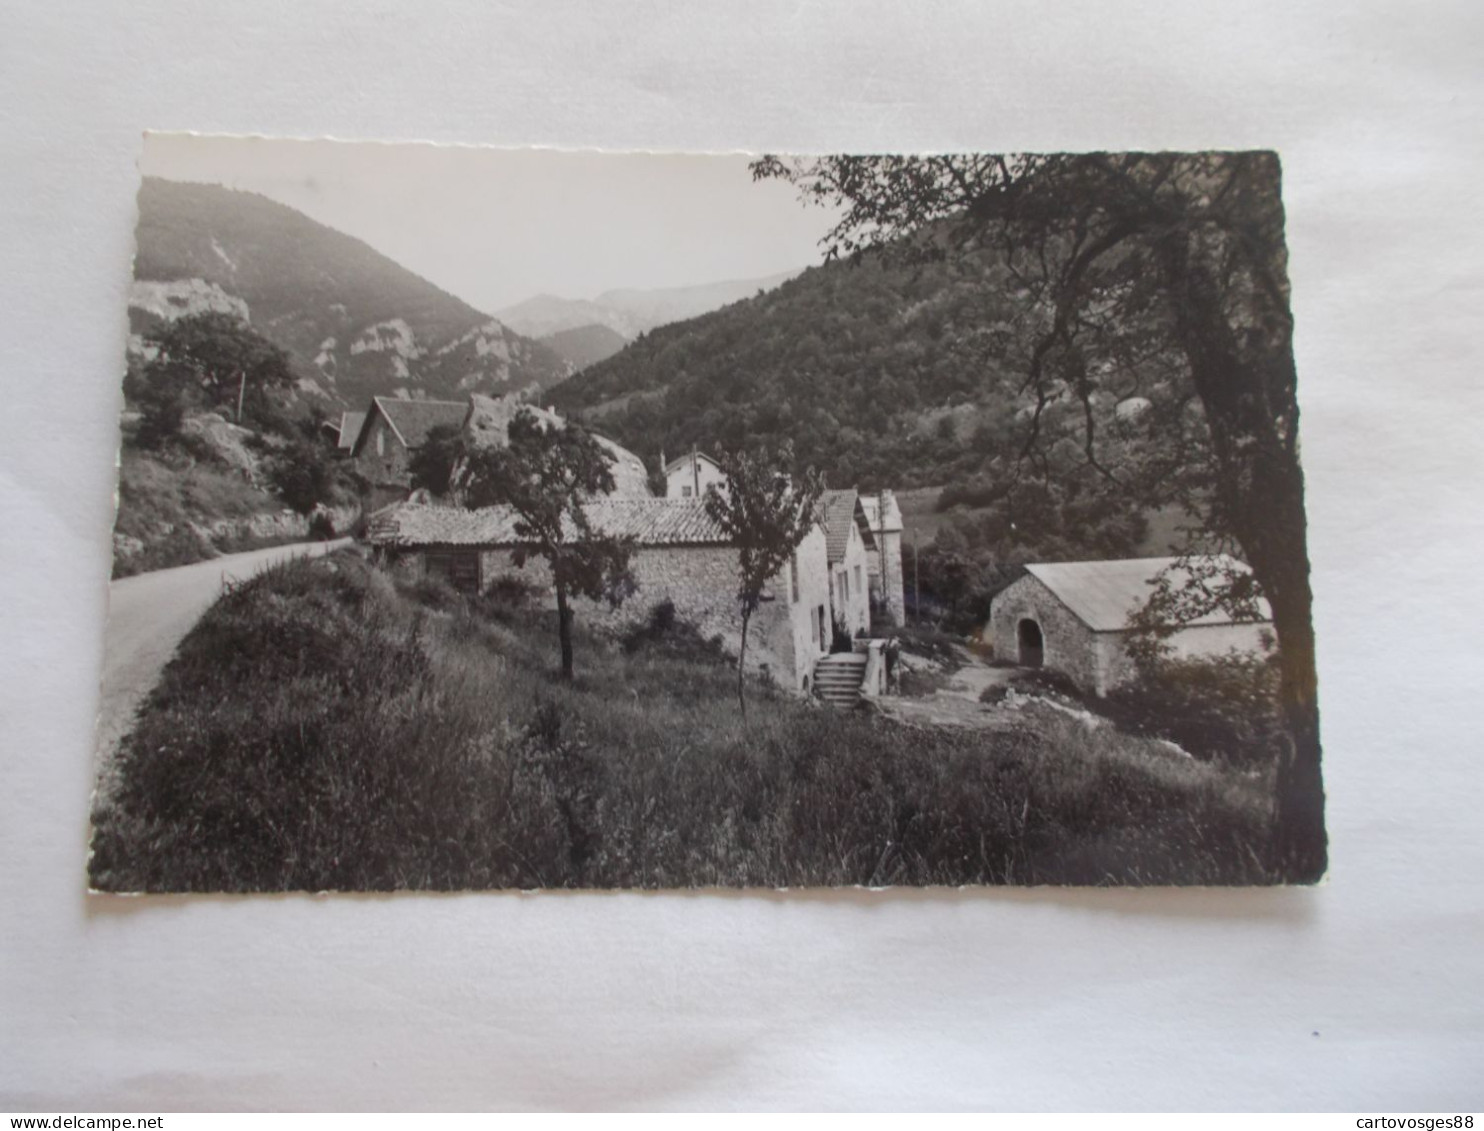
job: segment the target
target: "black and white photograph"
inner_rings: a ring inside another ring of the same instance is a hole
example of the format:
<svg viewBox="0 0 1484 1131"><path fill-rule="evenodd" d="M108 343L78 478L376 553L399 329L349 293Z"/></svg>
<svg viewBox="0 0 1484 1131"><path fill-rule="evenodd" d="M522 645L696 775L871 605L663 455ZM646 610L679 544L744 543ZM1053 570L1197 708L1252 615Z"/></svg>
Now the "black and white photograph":
<svg viewBox="0 0 1484 1131"><path fill-rule="evenodd" d="M666 154L311 141L158 133L144 137L120 418L117 501L87 882L97 892L189 892L1311 884L1327 871L1318 703L1281 156L1269 150L886 154Z"/></svg>

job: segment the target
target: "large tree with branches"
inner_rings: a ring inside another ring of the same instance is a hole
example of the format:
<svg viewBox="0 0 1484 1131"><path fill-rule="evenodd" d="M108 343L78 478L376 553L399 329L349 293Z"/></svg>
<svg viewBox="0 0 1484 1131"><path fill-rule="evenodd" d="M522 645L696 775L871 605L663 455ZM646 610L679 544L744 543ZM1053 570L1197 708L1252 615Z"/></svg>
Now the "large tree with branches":
<svg viewBox="0 0 1484 1131"><path fill-rule="evenodd" d="M1324 874L1326 853L1310 582L1298 440L1298 410L1278 159L1272 152L1186 154L845 156L810 159L763 158L753 164L754 177L791 181L805 199L843 210L825 243L829 257L878 255L949 259L991 252L1020 301L1019 325L1006 335L1023 344L1021 393L1027 405L1016 440L1009 487L1028 474L1049 478L1069 450L1091 472L1151 503L1178 501L1199 512L1203 527L1237 547L1271 606L1281 662L1280 707L1289 739L1277 770L1273 863L1286 880L1311 881ZM1149 379L1191 395L1166 398L1176 424L1134 462L1109 460L1105 404Z"/></svg>

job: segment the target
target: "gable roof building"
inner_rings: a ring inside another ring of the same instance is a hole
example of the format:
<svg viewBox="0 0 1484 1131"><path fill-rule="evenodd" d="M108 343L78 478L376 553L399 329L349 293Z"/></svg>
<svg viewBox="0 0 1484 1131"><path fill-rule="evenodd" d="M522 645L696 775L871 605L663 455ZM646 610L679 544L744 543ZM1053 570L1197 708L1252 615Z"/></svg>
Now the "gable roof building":
<svg viewBox="0 0 1484 1131"><path fill-rule="evenodd" d="M391 433L404 449L414 449L422 444L431 430L439 424L461 427L470 409L469 402L428 400L417 400L378 396L373 398L353 446L353 455L358 458L363 454L367 442L373 440L378 420L385 422Z"/></svg>
<svg viewBox="0 0 1484 1131"><path fill-rule="evenodd" d="M1171 557L1027 565L1026 574L995 597L991 609L991 630L996 655L1030 667L1044 666L1062 671L1087 690L1102 696L1135 675L1127 646L1136 628L1135 617L1144 609L1162 581L1176 593L1198 594L1214 578L1250 578L1250 568L1227 555L1193 555L1182 558ZM1257 600L1255 619L1244 619L1220 608L1182 622L1165 624L1172 630L1164 642L1176 658L1216 657L1232 650L1260 654L1271 640L1271 613L1265 600Z"/></svg>
<svg viewBox="0 0 1484 1131"><path fill-rule="evenodd" d="M663 465L667 497L675 498L704 497L708 485L726 486L727 477L717 462L703 453L692 451Z"/></svg>
<svg viewBox="0 0 1484 1131"><path fill-rule="evenodd" d="M866 515L857 490L826 490L821 497L821 520L826 536L827 560L831 576L832 620L853 633L870 628L869 575L867 568L867 547L875 542L866 525Z"/></svg>
<svg viewBox="0 0 1484 1131"><path fill-rule="evenodd" d="M587 622L622 629L644 621L658 604L669 602L677 615L709 638L719 635L733 648L740 636L736 546L699 499L606 497L583 504L588 521L602 535L633 538L635 545L629 567L637 590L618 608L583 598L573 601ZM371 516L367 538L393 569L445 577L450 583L481 590L504 578L518 579L549 595L550 579L545 560L530 556L517 568L513 551L523 544L517 515L507 505L468 510L449 506L403 503ZM809 685L815 663L829 650L828 572L823 528L815 526L778 576L772 580L754 617L748 650L749 663L765 663L774 678L801 691ZM569 526L566 536L576 539L579 531Z"/></svg>

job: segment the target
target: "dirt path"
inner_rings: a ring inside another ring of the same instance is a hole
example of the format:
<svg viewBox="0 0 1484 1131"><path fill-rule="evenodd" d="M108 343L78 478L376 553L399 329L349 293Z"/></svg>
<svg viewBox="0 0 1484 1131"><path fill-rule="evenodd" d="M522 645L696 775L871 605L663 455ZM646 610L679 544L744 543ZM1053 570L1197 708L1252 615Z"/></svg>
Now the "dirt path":
<svg viewBox="0 0 1484 1131"><path fill-rule="evenodd" d="M132 724L136 708L151 689L182 638L219 595L224 581L248 578L266 566L294 556L316 556L349 543L348 539L331 542L293 544L242 553L113 581L110 585L95 753L98 786L94 804L105 799L113 783L110 772L113 752Z"/></svg>
<svg viewBox="0 0 1484 1131"><path fill-rule="evenodd" d="M987 688L1008 682L1015 672L1014 668L992 667L970 649L959 646L958 650L962 666L947 677L948 682L929 696L921 698L888 697L878 701L883 713L901 722L918 725L951 726L990 730L1011 729L1012 723L1003 713L980 702L980 697Z"/></svg>

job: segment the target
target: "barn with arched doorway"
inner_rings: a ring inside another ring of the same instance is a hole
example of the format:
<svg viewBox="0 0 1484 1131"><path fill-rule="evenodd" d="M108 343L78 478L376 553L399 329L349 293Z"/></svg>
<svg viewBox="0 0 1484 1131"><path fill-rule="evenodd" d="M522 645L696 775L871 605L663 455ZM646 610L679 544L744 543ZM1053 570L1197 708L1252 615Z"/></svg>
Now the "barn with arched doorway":
<svg viewBox="0 0 1484 1131"><path fill-rule="evenodd" d="M1157 582L1163 577L1177 590L1200 577L1249 572L1245 564L1221 555L1028 565L1025 574L993 599L990 618L991 637L996 657L1029 668L1043 667L1064 673L1086 691L1101 696L1135 674L1127 650L1132 631L1130 618L1146 606ZM1262 620L1237 621L1225 612L1211 612L1177 628L1165 641L1177 657L1219 656L1233 650L1259 652L1272 635L1266 602L1259 602Z"/></svg>

